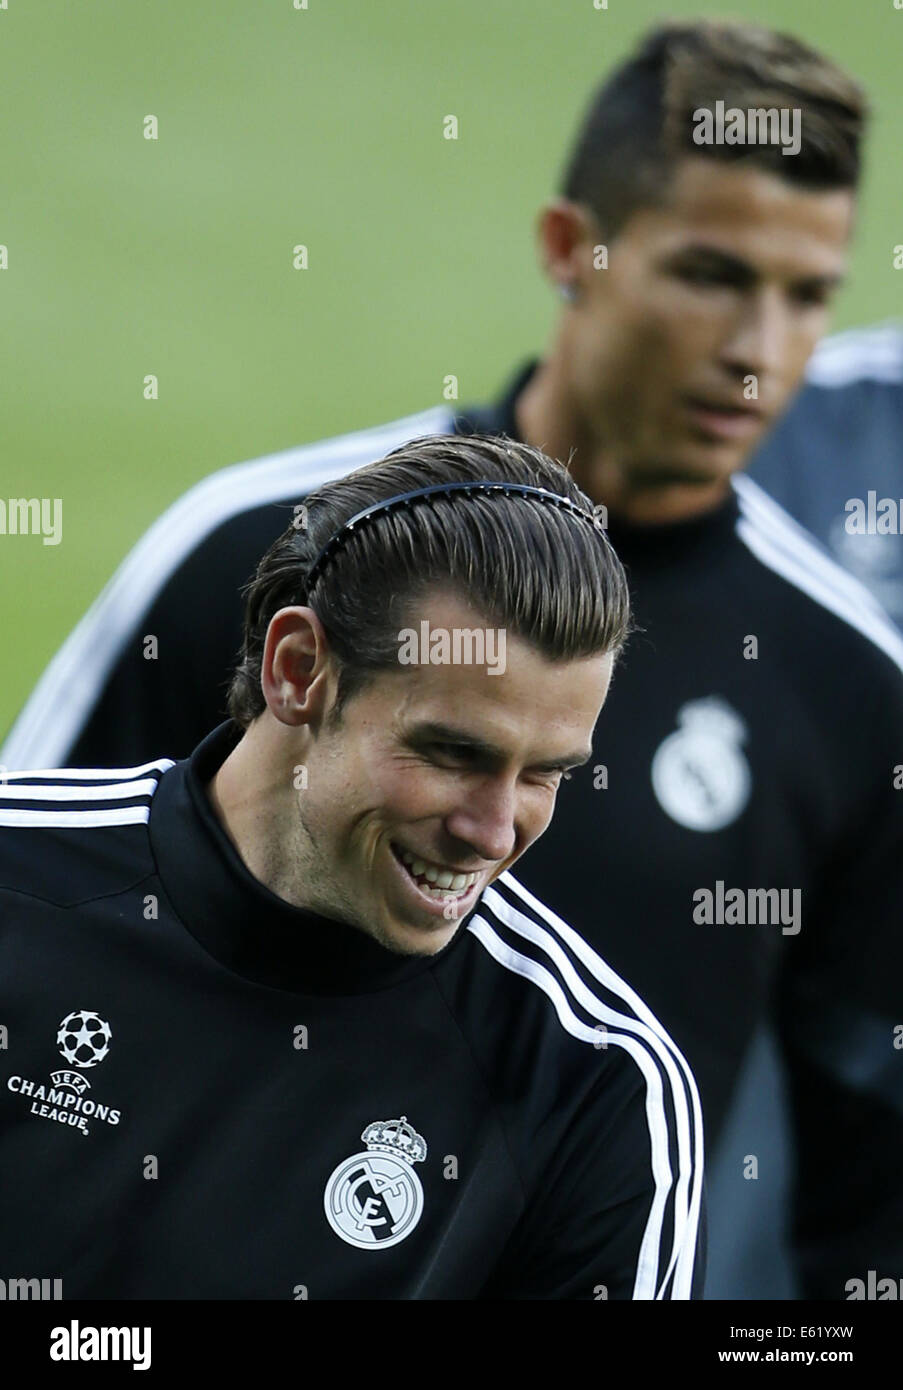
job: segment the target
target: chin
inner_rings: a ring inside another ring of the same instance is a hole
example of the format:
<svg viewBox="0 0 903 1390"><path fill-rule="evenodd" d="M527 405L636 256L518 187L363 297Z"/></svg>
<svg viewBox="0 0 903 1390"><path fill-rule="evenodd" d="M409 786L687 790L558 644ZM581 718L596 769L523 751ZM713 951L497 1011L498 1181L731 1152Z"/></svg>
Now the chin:
<svg viewBox="0 0 903 1390"><path fill-rule="evenodd" d="M435 955L445 947L452 938L460 925L459 922L442 922L420 927L401 925L395 926L382 942L385 946L397 954L408 956L428 956Z"/></svg>
<svg viewBox="0 0 903 1390"><path fill-rule="evenodd" d="M722 447L715 446L695 451L675 461L669 472L669 481L672 486L696 488L708 488L727 481L736 472L742 468L748 456L748 451L739 452L735 449L727 450Z"/></svg>
<svg viewBox="0 0 903 1390"><path fill-rule="evenodd" d="M685 461L687 474L701 479L714 481L728 477L743 467L752 456L764 437L764 432L760 432L754 438L741 441L715 440L694 441L686 451L684 457L675 460L677 468Z"/></svg>

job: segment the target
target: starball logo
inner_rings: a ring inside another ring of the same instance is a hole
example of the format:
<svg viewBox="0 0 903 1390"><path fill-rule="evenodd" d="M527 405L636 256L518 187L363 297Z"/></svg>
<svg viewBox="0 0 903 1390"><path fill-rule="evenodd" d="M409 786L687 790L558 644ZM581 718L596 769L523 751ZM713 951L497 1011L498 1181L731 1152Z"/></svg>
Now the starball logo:
<svg viewBox="0 0 903 1390"><path fill-rule="evenodd" d="M30 1114L78 1129L83 1134L89 1134L88 1119L93 1118L115 1126L121 1122L121 1111L88 1096L91 1085L83 1071L102 1063L109 1053L112 1037L111 1025L93 1010L76 1010L67 1015L59 1026L56 1039L58 1048L71 1067L50 1072L50 1085L19 1075L11 1075L6 1083L9 1091L31 1100Z"/></svg>

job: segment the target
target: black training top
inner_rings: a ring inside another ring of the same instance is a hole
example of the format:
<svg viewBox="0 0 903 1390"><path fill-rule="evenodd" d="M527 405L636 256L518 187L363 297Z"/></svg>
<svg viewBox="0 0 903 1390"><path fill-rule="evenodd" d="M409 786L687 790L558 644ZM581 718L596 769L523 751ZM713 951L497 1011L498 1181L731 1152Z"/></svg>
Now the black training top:
<svg viewBox="0 0 903 1390"><path fill-rule="evenodd" d="M515 869L641 992L684 1050L701 1087L710 1150L718 1137L749 1042L764 1019L777 1028L797 1143L791 1231L803 1295L843 1298L846 1280L863 1270L903 1269L903 1093L899 981L903 976L903 711L900 670L903 643L867 590L849 576L746 475L721 510L675 526L628 527L611 518L610 533L628 569L640 632L629 643L598 724L595 760L562 789L552 826ZM516 433L512 401L534 367L527 363L495 406L454 415L444 408L221 471L195 487L151 528L51 664L1 754L12 767L129 764L160 756L184 757L223 715L224 694L241 638L240 588L307 492L419 435L480 427ZM857 369L846 339L820 353L818 371L764 451L805 515L818 513L829 491L838 517L847 496L893 475L886 430L903 400L903 356L884 334ZM831 451L822 413L847 419ZM809 438L818 440L816 456L804 458Z"/></svg>
<svg viewBox="0 0 903 1390"><path fill-rule="evenodd" d="M903 1260L903 1090L899 988L903 975L903 639L869 593L841 569L756 485L741 475L724 505L688 523L638 527L611 517L608 534L627 571L639 631L627 646L596 729L593 760L560 791L553 824L516 867L520 880L573 922L644 995L684 1050L700 1083L710 1150L717 1141L747 1047L763 1018L773 1022L786 1071L796 1145L792 1235L803 1296L841 1299L852 1270L898 1268ZM516 434L514 403L534 368L528 364L495 407L470 412L465 427Z"/></svg>
<svg viewBox="0 0 903 1390"><path fill-rule="evenodd" d="M228 722L207 737L188 761L101 772L14 776L0 791L0 1017L6 1030L0 1061L0 1258L7 1274L62 1279L63 1298L445 1299L644 1299L701 1296L702 1111L688 1067L651 1013L582 939L505 875L485 892L446 948L430 958L394 955L355 927L294 908L264 887L245 867L211 809L205 786L241 734Z"/></svg>

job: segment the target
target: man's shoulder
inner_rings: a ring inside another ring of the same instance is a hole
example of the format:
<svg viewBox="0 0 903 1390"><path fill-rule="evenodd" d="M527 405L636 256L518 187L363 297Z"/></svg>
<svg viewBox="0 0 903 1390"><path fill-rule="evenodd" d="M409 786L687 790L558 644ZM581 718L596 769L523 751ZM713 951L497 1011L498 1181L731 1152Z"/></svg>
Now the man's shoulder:
<svg viewBox="0 0 903 1390"><path fill-rule="evenodd" d="M844 461L847 471L856 467L857 459L841 459L852 433L870 443L877 429L886 427L887 419L903 416L903 323L891 322L832 334L819 342L807 364L802 386L760 453L783 455L791 438L812 431L821 445L828 444L828 457L820 463L835 466ZM834 449L830 441L840 426Z"/></svg>
<svg viewBox="0 0 903 1390"><path fill-rule="evenodd" d="M293 447L226 466L206 476L175 501L156 524L169 534L171 547L196 539L238 516L272 504L288 504L367 463L374 462L412 438L444 432L452 427L454 416L446 407L434 407L387 423Z"/></svg>
<svg viewBox="0 0 903 1390"><path fill-rule="evenodd" d="M821 341L811 359L803 388L750 462L750 475L817 537L846 569L856 575L889 610L897 623L903 622L903 544L900 521L903 474L900 441L903 430L903 325L891 323L839 333ZM881 498L888 498L893 521L889 527L886 517L864 523L863 513Z"/></svg>
<svg viewBox="0 0 903 1390"><path fill-rule="evenodd" d="M172 578L194 563L209 564L211 553L225 553L230 569L250 544L254 561L292 520L291 507L317 488L383 456L410 439L452 428L453 415L446 408L438 407L377 426L313 442L224 467L206 476L170 505L152 525L123 562L104 594L108 601L128 599L128 610L144 609Z"/></svg>
<svg viewBox="0 0 903 1390"><path fill-rule="evenodd" d="M151 802L161 777L174 764L167 758L133 767L113 769L68 768L9 773L0 781L0 890L64 907L122 892L156 871L147 833Z"/></svg>
<svg viewBox="0 0 903 1390"><path fill-rule="evenodd" d="M523 1057L531 1056L534 1080L542 1074L565 1086L579 1078L595 1085L603 1062L619 1069L625 1061L647 1084L656 1076L679 1092L682 1111L689 1114L699 1099L689 1066L663 1026L636 991L605 960L582 935L530 891L510 872L504 873L485 890L465 929L471 940L471 952L459 955L458 980L466 979L460 994L459 1024L475 1038L502 1077L509 1058L516 1073L523 1070ZM522 1046L513 1046L514 1036L520 1037Z"/></svg>
<svg viewBox="0 0 903 1390"><path fill-rule="evenodd" d="M2 761L19 769L68 757L102 695L128 652L135 652L135 633L167 631L168 650L197 653L199 636L205 664L216 678L234 658L233 627L228 621L207 622L212 594L220 593L238 621L240 587L249 579L261 555L293 519L292 507L314 489L384 455L410 439L452 428L452 412L439 407L386 424L268 455L213 472L180 497L145 531L51 661L2 747ZM147 751L162 744L146 723L142 730ZM206 618L200 628L186 619L201 607ZM204 709L203 725L220 712L218 699L214 709ZM131 672L127 682L145 683ZM146 663L140 658L135 669L142 671ZM67 691L61 708L60 689Z"/></svg>
<svg viewBox="0 0 903 1390"><path fill-rule="evenodd" d="M833 334L821 340L814 352L807 367L803 395L812 397L819 392L851 392L886 387L891 389L878 393L903 404L903 323L892 321L862 328L856 328Z"/></svg>
<svg viewBox="0 0 903 1390"><path fill-rule="evenodd" d="M808 635L815 642L828 641L824 658L835 662L840 655L863 664L891 687L897 687L903 674L903 636L882 606L865 585L837 563L821 543L753 479L743 473L732 480L738 503L737 537L756 566L760 579L767 574L781 605L773 608L780 627L793 642Z"/></svg>
<svg viewBox="0 0 903 1390"><path fill-rule="evenodd" d="M455 419L449 410L438 407L379 426L294 447L222 468L207 476L176 501L151 529L168 544L159 559L169 575L184 570L193 583L192 567L207 568L218 556L231 572L239 565L253 569L263 552L294 519L303 499L316 489L382 457L413 438L451 430Z"/></svg>
<svg viewBox="0 0 903 1390"><path fill-rule="evenodd" d="M750 461L749 473L818 535L834 542L837 524L843 521L845 500L867 488L894 492L901 483L900 434L903 424L903 325L892 323L864 329L850 330L822 340L810 360L802 388Z"/></svg>

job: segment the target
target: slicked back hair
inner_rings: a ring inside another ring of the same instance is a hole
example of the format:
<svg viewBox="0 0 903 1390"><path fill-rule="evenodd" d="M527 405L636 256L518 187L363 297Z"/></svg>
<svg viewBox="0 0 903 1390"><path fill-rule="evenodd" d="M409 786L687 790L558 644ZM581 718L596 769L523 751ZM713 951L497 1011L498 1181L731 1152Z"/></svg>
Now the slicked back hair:
<svg viewBox="0 0 903 1390"><path fill-rule="evenodd" d="M593 505L561 465L531 446L496 436L434 436L410 441L384 458L321 486L304 500L303 526L290 525L266 552L246 590L243 649L228 695L229 715L245 728L267 708L261 689L261 666L268 626L275 613L285 606L308 605L318 614L337 662L338 686L330 722L339 723L344 706L378 671L399 670L399 631L409 625L418 600L434 589L455 593L472 605L488 624L527 641L553 662L619 652L630 627L629 596L624 572L593 511ZM407 491L445 482L495 480L540 487L570 499L585 511L586 519L535 497L491 493L422 498L400 510L384 513L353 528L308 589L307 575L328 540L349 519L367 507Z"/></svg>

